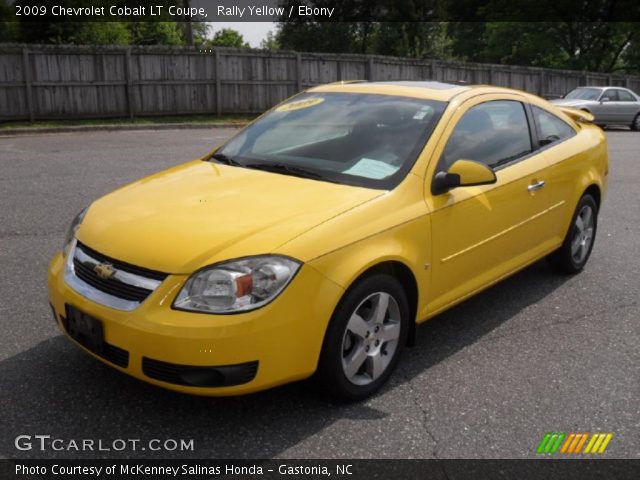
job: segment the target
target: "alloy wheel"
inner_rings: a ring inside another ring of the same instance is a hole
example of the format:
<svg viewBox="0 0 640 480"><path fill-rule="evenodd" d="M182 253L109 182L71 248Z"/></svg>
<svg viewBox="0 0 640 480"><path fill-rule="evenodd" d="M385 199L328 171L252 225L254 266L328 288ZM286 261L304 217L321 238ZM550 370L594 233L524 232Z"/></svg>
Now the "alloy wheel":
<svg viewBox="0 0 640 480"><path fill-rule="evenodd" d="M574 236L571 243L571 254L573 261L577 264L581 264L588 254L593 240L594 226L594 211L590 205L584 205L576 217L575 224Z"/></svg>
<svg viewBox="0 0 640 480"><path fill-rule="evenodd" d="M351 315L347 324L342 343L342 365L345 376L352 383L358 385L366 385L378 379L387 369L397 348L401 330L400 310L396 299L387 292L377 292L370 295L361 302Z"/></svg>

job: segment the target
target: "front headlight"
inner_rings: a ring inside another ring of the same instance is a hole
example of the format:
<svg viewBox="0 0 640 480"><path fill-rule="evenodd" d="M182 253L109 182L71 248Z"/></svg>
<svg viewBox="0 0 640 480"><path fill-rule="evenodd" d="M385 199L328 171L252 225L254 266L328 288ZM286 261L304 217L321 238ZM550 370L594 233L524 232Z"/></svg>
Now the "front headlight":
<svg viewBox="0 0 640 480"><path fill-rule="evenodd" d="M300 263L290 258L272 255L265 255L226 262L214 265L198 271L189 278L173 303L173 308L185 310L210 313L232 313L252 310L262 307L278 296L289 283L300 267Z"/></svg>
<svg viewBox="0 0 640 480"><path fill-rule="evenodd" d="M82 223L87 210L87 208L85 208L74 218L67 232L64 242L62 250L64 258L68 253L77 231Z"/></svg>

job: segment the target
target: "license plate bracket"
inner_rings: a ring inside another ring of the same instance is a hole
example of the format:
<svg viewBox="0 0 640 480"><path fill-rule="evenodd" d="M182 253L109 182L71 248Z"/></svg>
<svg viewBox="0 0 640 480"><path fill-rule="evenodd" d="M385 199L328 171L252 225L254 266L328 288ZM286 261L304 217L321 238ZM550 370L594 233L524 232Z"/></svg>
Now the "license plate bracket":
<svg viewBox="0 0 640 480"><path fill-rule="evenodd" d="M82 345L97 354L102 354L105 346L103 325L101 321L69 305L66 306L67 320L66 324L68 334Z"/></svg>

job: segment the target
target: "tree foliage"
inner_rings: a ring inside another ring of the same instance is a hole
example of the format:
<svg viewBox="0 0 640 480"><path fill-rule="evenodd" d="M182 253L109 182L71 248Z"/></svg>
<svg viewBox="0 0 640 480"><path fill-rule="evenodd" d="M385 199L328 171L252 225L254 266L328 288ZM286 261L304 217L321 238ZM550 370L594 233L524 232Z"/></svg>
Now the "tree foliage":
<svg viewBox="0 0 640 480"><path fill-rule="evenodd" d="M242 35L236 30L229 28L224 28L214 33L213 38L205 42L204 46L218 46L240 48L248 48L249 44L244 39Z"/></svg>
<svg viewBox="0 0 640 480"><path fill-rule="evenodd" d="M460 0L306 0L306 5L335 8L337 13L330 23L307 17L283 18L261 43L261 48L336 53L368 53L419 58L432 58L625 73L640 73L640 22L629 21L636 18L640 4L635 0ZM0 42L89 44L186 45L187 24L168 21L169 17L161 17L159 21L71 22L63 17L22 17L20 21L2 22L13 14L8 0L0 0ZM208 23L194 20L191 24L195 45L201 47L213 46L248 47L242 35L233 29L220 29L210 39ZM181 5L186 0L154 0L155 4L164 5L165 16L170 4ZM91 0L94 6L120 4L128 0ZM87 0L55 0L61 6L77 6ZM32 0L14 0L19 3Z"/></svg>
<svg viewBox="0 0 640 480"><path fill-rule="evenodd" d="M619 22L487 22L485 23L451 23L448 28L448 34L452 40L451 49L453 56L464 60L485 62L526 65L596 71L610 72L623 70L630 71L638 71L638 64L632 60L629 54L634 50L634 44L640 41L640 24Z"/></svg>
<svg viewBox="0 0 640 480"><path fill-rule="evenodd" d="M177 22L168 14L169 5L181 6L184 0L154 0L154 4L163 6L161 15L141 21L132 21L128 19L117 21L101 21L89 22L71 21L63 16L55 16L50 13L43 16L23 16L0 24L0 41L9 42L69 44L92 44L115 45L131 44L136 45L186 45L185 24ZM206 22L192 22L195 42L203 43L208 27ZM13 7L5 0L0 0L0 20L13 17ZM91 5L108 9L110 6L124 4L126 0L92 0ZM85 0L56 0L56 4L65 7L76 7L86 5ZM16 0L14 4L34 4L29 0Z"/></svg>
<svg viewBox="0 0 640 480"><path fill-rule="evenodd" d="M385 22L368 24L366 29L361 23L284 22L280 24L276 34L276 42L282 49L332 53L372 53L386 55L522 65L608 72L640 73L640 22L514 22L502 21L498 22Z"/></svg>
<svg viewBox="0 0 640 480"><path fill-rule="evenodd" d="M622 21L637 18L639 5L637 0L397 0L383 2L379 0L311 0L306 2L317 7L335 7L344 23L329 23L301 18L281 19L276 35L277 43L284 49L337 53L372 53L422 58L427 57L484 62L504 63L608 72L640 72L640 22Z"/></svg>
<svg viewBox="0 0 640 480"><path fill-rule="evenodd" d="M12 7L7 2L7 0L0 0L0 42L15 42L19 41L19 26L17 22L5 21L10 19L13 14Z"/></svg>
<svg viewBox="0 0 640 480"><path fill-rule="evenodd" d="M264 39L261 41L260 46L261 49L270 50L278 50L281 48L278 39L276 35L273 31L269 31L266 35Z"/></svg>
<svg viewBox="0 0 640 480"><path fill-rule="evenodd" d="M181 45L185 44L183 28L181 24L174 22L133 22L129 25L132 33L131 43L137 45Z"/></svg>

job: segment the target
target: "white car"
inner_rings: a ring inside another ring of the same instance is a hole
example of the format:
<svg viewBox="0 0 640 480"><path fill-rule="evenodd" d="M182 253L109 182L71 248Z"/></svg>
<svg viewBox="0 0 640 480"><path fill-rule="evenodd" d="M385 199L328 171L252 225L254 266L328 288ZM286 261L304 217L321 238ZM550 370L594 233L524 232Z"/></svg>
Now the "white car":
<svg viewBox="0 0 640 480"><path fill-rule="evenodd" d="M601 87L588 87L579 87L571 91L562 98L550 101L555 105L571 107L586 111L594 115L596 124L603 126L608 125L621 125L630 126L632 130L640 131L640 97L627 88L607 86Z"/></svg>

